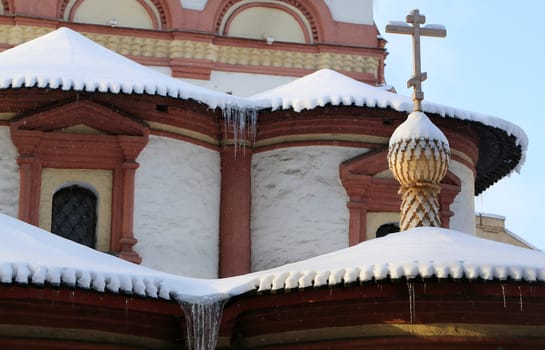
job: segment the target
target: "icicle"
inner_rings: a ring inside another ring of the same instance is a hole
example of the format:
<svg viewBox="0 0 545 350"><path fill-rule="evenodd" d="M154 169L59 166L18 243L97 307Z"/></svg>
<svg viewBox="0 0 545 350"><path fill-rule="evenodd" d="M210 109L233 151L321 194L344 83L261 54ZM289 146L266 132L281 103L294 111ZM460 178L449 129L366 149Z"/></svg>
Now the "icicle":
<svg viewBox="0 0 545 350"><path fill-rule="evenodd" d="M506 308L506 299L505 288L504 284L501 284L502 293L503 299L503 304L505 310Z"/></svg>
<svg viewBox="0 0 545 350"><path fill-rule="evenodd" d="M213 301L209 303L193 303L184 301L180 303L185 315L187 328L187 349L192 350L214 350L217 343L223 310L226 299Z"/></svg>
<svg viewBox="0 0 545 350"><path fill-rule="evenodd" d="M520 311L523 312L523 300L521 288L522 287L518 286L519 294Z"/></svg>
<svg viewBox="0 0 545 350"><path fill-rule="evenodd" d="M125 317L124 322L125 330L128 331L129 327L129 298L126 297L125 300L125 310L124 315Z"/></svg>
<svg viewBox="0 0 545 350"><path fill-rule="evenodd" d="M229 128L232 129L234 147L235 145L235 152L237 148L245 146L246 136L247 134L252 143L255 141L257 126L257 110L254 108L246 108L226 107L222 109L222 114L225 121L225 129ZM227 135L227 130L224 131Z"/></svg>
<svg viewBox="0 0 545 350"><path fill-rule="evenodd" d="M410 323L413 324L415 323L415 311L416 313L415 306L415 295L414 286L413 282L409 281L407 281L408 292L409 296L409 307L410 319Z"/></svg>

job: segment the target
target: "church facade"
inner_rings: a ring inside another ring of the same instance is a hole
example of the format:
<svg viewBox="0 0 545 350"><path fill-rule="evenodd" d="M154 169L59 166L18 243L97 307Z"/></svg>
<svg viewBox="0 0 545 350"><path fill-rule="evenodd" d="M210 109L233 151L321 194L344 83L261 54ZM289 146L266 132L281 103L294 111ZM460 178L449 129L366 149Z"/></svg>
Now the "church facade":
<svg viewBox="0 0 545 350"><path fill-rule="evenodd" d="M21 0L2 0L0 47L10 47L43 34L56 27L69 24L72 28L86 35L96 42L148 66L152 66L175 77L188 79L214 89L239 95L247 95L273 87L322 68L330 68L371 84L384 83L383 70L386 53L384 47L385 41L379 37L373 21L371 0L349 1L272 0L268 1L197 0L123 0L112 2L101 0L84 1L78 0L47 1Z"/></svg>
<svg viewBox="0 0 545 350"><path fill-rule="evenodd" d="M533 349L545 347L545 253L481 238L477 235L506 241L502 218L479 215L475 220L473 197L523 165L527 144L525 132L506 120L419 100L417 104L384 86L385 43L372 21L372 0L49 0L3 0L0 21L0 177L0 347L34 349L393 349ZM443 227L407 227L403 223L409 212L429 219ZM404 197L401 216L399 192L423 189L421 194Z"/></svg>
<svg viewBox="0 0 545 350"><path fill-rule="evenodd" d="M66 25L102 45L164 74L230 94L247 95L270 89L268 93L248 99L232 100L252 112L243 116L243 127L235 125L229 114L238 111L213 107L206 103L207 90L202 99L109 90L101 91L64 84L73 72L69 70L59 75L62 83L40 87L40 82L16 88L13 81L2 87L0 109L2 192L0 208L2 212L54 232L86 237L92 247L162 271L203 278L225 277L269 268L341 249L381 235L399 221L398 186L385 163L389 136L407 115L394 96L389 105L386 88L376 87L384 84L385 44L372 20L372 1L272 1L197 0L47 1L4 0L0 25L0 44L5 50ZM442 226L474 234L475 230L473 197L518 166L522 156L521 140L496 126L462 118L460 113L445 113L430 105L431 118L442 128L451 143L452 161L440 197ZM275 107L276 99L292 95L289 83L301 84L292 89L313 92L315 100L326 95L328 101L299 109L293 102L284 108ZM335 101L335 92L354 83L357 90L368 85L367 97L375 97L379 104ZM108 74L108 61L95 63ZM75 216L82 218L76 223L66 222ZM356 2L361 11L350 11Z"/></svg>

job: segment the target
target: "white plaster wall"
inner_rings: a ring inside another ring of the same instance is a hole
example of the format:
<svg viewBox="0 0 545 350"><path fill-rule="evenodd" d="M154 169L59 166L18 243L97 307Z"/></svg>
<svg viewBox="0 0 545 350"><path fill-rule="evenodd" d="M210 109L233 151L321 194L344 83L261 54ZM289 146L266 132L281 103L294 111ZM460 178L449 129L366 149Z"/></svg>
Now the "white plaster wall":
<svg viewBox="0 0 545 350"><path fill-rule="evenodd" d="M201 11L203 10L208 0L180 0L180 1L182 8Z"/></svg>
<svg viewBox="0 0 545 350"><path fill-rule="evenodd" d="M455 198L451 205L451 209L455 214L450 220L450 228L456 230L472 234L475 234L475 219L474 196L474 185L475 181L473 173L470 169L461 163L451 159L449 170L459 177L462 182L461 191Z"/></svg>
<svg viewBox="0 0 545 350"><path fill-rule="evenodd" d="M134 249L143 257L143 265L159 270L188 276L204 278L216 278L218 273L219 227L220 169L220 153L185 142L151 135L149 142L137 160L141 164L136 173L135 206L135 237L139 240Z"/></svg>
<svg viewBox="0 0 545 350"><path fill-rule="evenodd" d="M9 127L4 126L0 126L0 198L0 212L13 217L17 217L18 211L19 189L19 167L16 161L18 153L11 139L10 134Z"/></svg>
<svg viewBox="0 0 545 350"><path fill-rule="evenodd" d="M344 22L359 24L365 24L372 25L374 24L373 15L373 0L324 0L326 4L329 8L335 21Z"/></svg>
<svg viewBox="0 0 545 350"><path fill-rule="evenodd" d="M181 79L190 83L223 92L229 92L239 96L248 96L267 90L271 89L280 85L288 83L298 78L295 77L287 76L275 76L260 74L236 73L212 71L210 80Z"/></svg>
<svg viewBox="0 0 545 350"><path fill-rule="evenodd" d="M343 248L348 247L348 231L349 215L347 207L348 197L339 177L339 166L341 162L367 152L368 149L342 147L320 146L311 146L280 149L254 154L252 161L252 217L251 221L252 243L252 271L260 270L307 258Z"/></svg>

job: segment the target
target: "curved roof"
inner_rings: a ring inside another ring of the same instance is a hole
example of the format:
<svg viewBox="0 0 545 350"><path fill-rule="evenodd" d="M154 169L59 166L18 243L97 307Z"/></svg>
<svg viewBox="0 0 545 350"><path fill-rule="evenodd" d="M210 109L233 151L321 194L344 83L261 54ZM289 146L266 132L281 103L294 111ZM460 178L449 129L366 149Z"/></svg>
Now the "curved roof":
<svg viewBox="0 0 545 350"><path fill-rule="evenodd" d="M246 128L245 119L250 121L250 128L255 128L257 109L291 109L298 111L329 105L364 106L375 108L389 108L401 112L412 112L412 101L407 97L389 92L382 88L370 86L328 69L324 69L282 86L247 98L232 96L180 81L141 65L101 46L74 31L67 28L61 28L50 33L0 53L0 89L36 87L72 91L99 92L117 94L144 94L194 100L211 108L221 108L228 124L233 126L235 135L237 127ZM474 193L478 194L513 170L518 171L523 164L528 141L524 132L517 126L502 119L423 101L423 111L427 113L469 121L477 128L480 138L480 154Z"/></svg>
<svg viewBox="0 0 545 350"><path fill-rule="evenodd" d="M212 108L253 108L252 103L244 99L196 86L170 77L139 64L100 45L80 34L68 28L61 28L0 53L0 89L37 87L73 91L98 92L118 94L144 94L194 100L205 104Z"/></svg>
<svg viewBox="0 0 545 350"><path fill-rule="evenodd" d="M329 105L338 106L352 106L391 109L400 112L409 113L413 111L413 102L409 97L390 92L382 87L375 87L358 81L329 69L323 69L275 88L256 94L250 97L260 101L261 108L271 108L272 110L289 109L299 112ZM514 170L519 171L524 162L528 144L528 140L524 131L516 125L500 118L433 103L428 101L422 101L422 111L430 115L469 121L478 129L480 140L480 153L475 190L478 194L500 179Z"/></svg>
<svg viewBox="0 0 545 350"><path fill-rule="evenodd" d="M420 227L363 242L355 246L299 262L294 263L266 271L256 273L260 290L273 290L325 286L389 279L433 278L501 280L509 279L528 282L545 281L545 253L537 251L479 238L475 236L447 229L432 227Z"/></svg>
<svg viewBox="0 0 545 350"><path fill-rule="evenodd" d="M306 260L263 271L226 279L208 280L183 277L157 271L127 262L110 255L93 250L0 213L0 283L6 283L64 286L107 292L133 294L146 297L170 299L203 303L252 291L267 291L325 286L390 279L437 278L500 280L510 280L530 282L545 282L545 253L487 240L455 231L438 228L418 228L361 243L355 246Z"/></svg>

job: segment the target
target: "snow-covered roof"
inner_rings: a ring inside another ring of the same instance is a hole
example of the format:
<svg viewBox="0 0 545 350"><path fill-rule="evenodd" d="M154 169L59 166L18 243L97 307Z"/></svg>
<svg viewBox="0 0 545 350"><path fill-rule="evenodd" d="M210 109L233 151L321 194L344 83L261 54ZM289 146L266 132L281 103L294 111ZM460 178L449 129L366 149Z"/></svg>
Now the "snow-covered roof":
<svg viewBox="0 0 545 350"><path fill-rule="evenodd" d="M292 109L297 112L325 106L329 104L336 106L340 105L349 106L365 106L373 108L390 108L397 111L410 113L413 109L413 103L410 97L390 92L381 87L375 87L356 80L329 69L323 69L291 82L257 94L250 97L259 100L268 100L268 107L273 110L282 109ZM438 104L427 101L422 101L422 112L436 114L442 116L478 122L488 126L498 128L515 137L522 150L522 156L516 170L523 164L528 143L527 136L521 128L514 124L502 119L495 117Z"/></svg>
<svg viewBox="0 0 545 350"><path fill-rule="evenodd" d="M190 278L168 274L130 263L75 243L0 213L0 283L10 283L64 286L94 290L100 292L128 293L148 297L200 302L242 294L249 291L266 291L334 285L345 283L392 279L426 278L430 277L468 279L540 281L545 282L545 253L478 238L467 234L440 228L418 228L361 243L355 246L306 260L263 271L226 279L210 280Z"/></svg>
<svg viewBox="0 0 545 350"><path fill-rule="evenodd" d="M143 94L164 96L183 99L191 99L205 104L212 108L252 108L251 104L244 99L193 85L170 77L139 64L88 39L84 36L68 28L62 28L0 53L0 89L32 87L91 92L106 92L116 94Z"/></svg>
<svg viewBox="0 0 545 350"><path fill-rule="evenodd" d="M260 290L270 290L311 287L386 279L437 278L500 280L510 279L530 282L545 281L545 253L485 239L452 230L433 227L421 227L363 242L355 246L303 261L290 264L267 271L259 272Z"/></svg>

